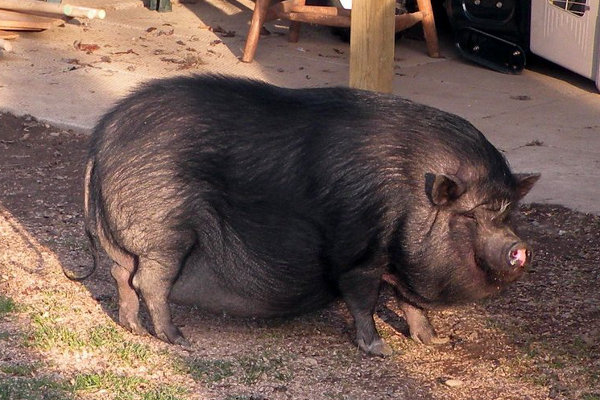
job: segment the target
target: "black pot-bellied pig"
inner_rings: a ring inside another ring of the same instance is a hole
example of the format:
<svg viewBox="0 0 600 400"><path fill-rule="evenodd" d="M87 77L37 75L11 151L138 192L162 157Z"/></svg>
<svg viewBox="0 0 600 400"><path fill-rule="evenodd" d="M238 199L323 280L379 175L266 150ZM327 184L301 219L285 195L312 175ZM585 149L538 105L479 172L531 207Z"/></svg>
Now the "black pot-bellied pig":
<svg viewBox="0 0 600 400"><path fill-rule="evenodd" d="M354 318L358 346L367 353L385 355L391 352L376 331L373 315L383 277L394 285L413 337L428 343L436 340L423 309L475 300L493 294L520 276L531 257L530 250L509 227L509 215L540 176L512 174L504 158L473 126L459 117L397 97L344 88L286 89L248 80L216 76L198 76L153 81L118 103L97 125L92 137L85 179L86 224L97 264L97 241L113 261L112 274L118 286L120 324L135 332L145 332L138 318L139 294L145 301L158 339L183 345L187 342L172 321L168 301L192 304L214 312L265 318L298 314L320 307L340 295Z"/></svg>

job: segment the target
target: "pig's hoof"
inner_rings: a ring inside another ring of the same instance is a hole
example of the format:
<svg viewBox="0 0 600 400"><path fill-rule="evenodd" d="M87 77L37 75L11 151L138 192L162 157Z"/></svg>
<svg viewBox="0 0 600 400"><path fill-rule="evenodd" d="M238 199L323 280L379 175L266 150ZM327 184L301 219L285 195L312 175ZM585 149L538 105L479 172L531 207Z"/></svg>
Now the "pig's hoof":
<svg viewBox="0 0 600 400"><path fill-rule="evenodd" d="M445 337L441 337L436 335L432 338L430 344L435 345L439 345L448 343L450 340L450 338L446 336Z"/></svg>
<svg viewBox="0 0 600 400"><path fill-rule="evenodd" d="M178 337L173 343L182 347L185 349L189 349L192 347L190 342L183 336Z"/></svg>
<svg viewBox="0 0 600 400"><path fill-rule="evenodd" d="M429 330L425 329L425 330L418 332L411 332L411 336L416 342L427 345L438 345L448 343L450 339L447 337L441 337L436 334L433 330Z"/></svg>
<svg viewBox="0 0 600 400"><path fill-rule="evenodd" d="M148 333L146 329L138 322L126 321L120 321L121 325L126 329L131 332L137 335L144 336L148 335Z"/></svg>
<svg viewBox="0 0 600 400"><path fill-rule="evenodd" d="M376 356L385 357L392 355L393 351L391 347L380 338L367 345L364 343L359 343L359 347L368 354Z"/></svg>
<svg viewBox="0 0 600 400"><path fill-rule="evenodd" d="M409 321L409 330L411 338L417 342L422 344L429 345L434 345L447 343L450 339L446 337L439 337L432 326L427 318L423 314L421 318L416 319L412 317Z"/></svg>
<svg viewBox="0 0 600 400"><path fill-rule="evenodd" d="M179 329L174 326L172 328L164 331L157 332L156 335L159 339L171 344L179 345L185 348L190 348L191 346L190 342L183 336Z"/></svg>

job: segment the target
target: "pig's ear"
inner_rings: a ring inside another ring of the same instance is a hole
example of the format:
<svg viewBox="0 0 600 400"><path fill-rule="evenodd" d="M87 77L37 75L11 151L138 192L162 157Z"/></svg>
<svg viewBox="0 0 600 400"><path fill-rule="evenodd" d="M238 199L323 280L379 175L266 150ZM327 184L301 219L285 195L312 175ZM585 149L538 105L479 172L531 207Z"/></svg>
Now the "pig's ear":
<svg viewBox="0 0 600 400"><path fill-rule="evenodd" d="M516 188L517 195L518 199L522 199L532 188L537 181L538 181L542 174L537 173L525 174L521 173L519 174L514 174L515 179L517 183Z"/></svg>
<svg viewBox="0 0 600 400"><path fill-rule="evenodd" d="M452 202L461 196L466 191L466 186L458 177L451 175L427 173L425 175L425 189L427 196L432 203L439 206L446 205Z"/></svg>

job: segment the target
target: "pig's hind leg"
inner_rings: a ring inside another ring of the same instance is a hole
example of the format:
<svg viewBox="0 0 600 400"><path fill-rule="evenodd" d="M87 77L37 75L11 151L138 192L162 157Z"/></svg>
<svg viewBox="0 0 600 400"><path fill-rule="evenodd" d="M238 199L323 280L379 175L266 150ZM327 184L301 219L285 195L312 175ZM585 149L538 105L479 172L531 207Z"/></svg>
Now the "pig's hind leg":
<svg viewBox="0 0 600 400"><path fill-rule="evenodd" d="M131 279L133 275L133 271L115 262L111 269L111 274L116 281L118 293L119 315L119 323L124 327L134 333L142 335L147 333L140 322L139 317L139 298L131 283Z"/></svg>
<svg viewBox="0 0 600 400"><path fill-rule="evenodd" d="M173 324L168 299L169 294L179 272L183 257L173 255L169 256L164 254L159 255L151 254L153 255L139 256L138 269L133 279L133 286L138 289L143 298L148 310L157 337L166 342L183 346L189 346L188 342L177 327Z"/></svg>

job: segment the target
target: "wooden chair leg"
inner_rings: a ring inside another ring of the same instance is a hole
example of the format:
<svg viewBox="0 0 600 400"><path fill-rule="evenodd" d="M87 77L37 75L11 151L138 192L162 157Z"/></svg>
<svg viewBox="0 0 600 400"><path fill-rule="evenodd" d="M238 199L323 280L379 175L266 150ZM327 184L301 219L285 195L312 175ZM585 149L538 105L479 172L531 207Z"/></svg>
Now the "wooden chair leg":
<svg viewBox="0 0 600 400"><path fill-rule="evenodd" d="M297 21L290 21L288 41L294 43L298 42L299 38L300 31L302 23Z"/></svg>
<svg viewBox="0 0 600 400"><path fill-rule="evenodd" d="M242 59L243 62L249 63L253 61L260 35L260 31L265 21L267 12L271 2L271 0L256 0L255 7L254 9L250 26Z"/></svg>
<svg viewBox="0 0 600 400"><path fill-rule="evenodd" d="M438 40L434 17L434 16L430 0L417 0L417 4L420 12L421 11L423 15L422 24L429 57L438 58L440 57Z"/></svg>
<svg viewBox="0 0 600 400"><path fill-rule="evenodd" d="M253 61L258 44L261 28L268 18L269 20L278 18L279 14L275 11L269 9L272 0L256 0L251 22L242 59L243 62L249 63ZM425 39L429 56L435 58L440 57L438 40L431 0L416 0L420 13L413 13L422 15L422 22ZM411 26L421 18L413 18L409 15L401 19L396 16L396 31ZM291 21L289 31L289 42L298 42L301 23L298 21ZM295 7L302 9L305 5L305 0L287 0L276 4L276 7L285 4L284 11L288 12ZM285 8L291 6L291 9Z"/></svg>
<svg viewBox="0 0 600 400"><path fill-rule="evenodd" d="M298 42L299 38L300 31L302 23L297 21L291 21L290 24L288 41L294 43ZM306 0L293 0L292 3L292 10L296 7L302 7L306 6Z"/></svg>

